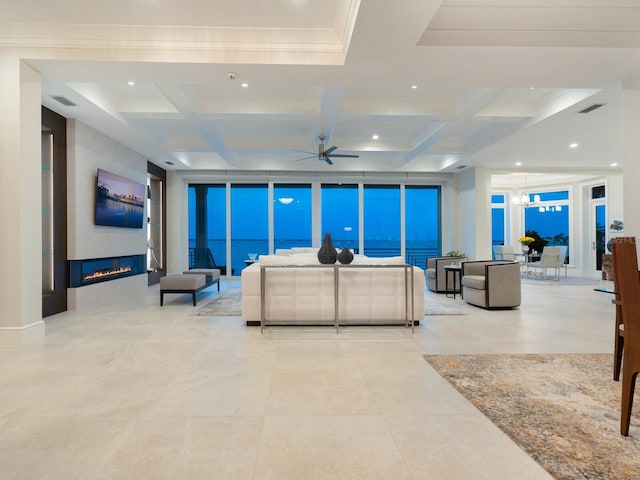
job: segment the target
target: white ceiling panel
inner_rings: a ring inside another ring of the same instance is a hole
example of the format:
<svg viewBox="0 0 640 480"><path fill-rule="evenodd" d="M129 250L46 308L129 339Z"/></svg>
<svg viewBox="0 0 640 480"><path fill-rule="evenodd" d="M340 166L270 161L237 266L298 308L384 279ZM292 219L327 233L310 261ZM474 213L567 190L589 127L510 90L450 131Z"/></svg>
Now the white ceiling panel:
<svg viewBox="0 0 640 480"><path fill-rule="evenodd" d="M179 169L239 169L343 171L456 171L461 165L503 168L518 159L549 169L598 169L614 160L623 165L620 145L623 85L640 85L640 3L624 0L405 0L396 3L383 0L290 0L258 1L187 0L179 4L165 0L116 0L107 5L91 1L64 0L53 5L27 0L4 5L0 19L0 46L20 47L29 63L42 75L42 102L62 115L88 123L164 167L172 157ZM294 162L301 150L316 152L320 133L328 136L326 144L361 157L337 162L331 168L323 162ZM600 100L606 106L580 118L575 112ZM577 156L563 147L575 139L585 144ZM78 106L63 106L53 96L65 96Z"/></svg>

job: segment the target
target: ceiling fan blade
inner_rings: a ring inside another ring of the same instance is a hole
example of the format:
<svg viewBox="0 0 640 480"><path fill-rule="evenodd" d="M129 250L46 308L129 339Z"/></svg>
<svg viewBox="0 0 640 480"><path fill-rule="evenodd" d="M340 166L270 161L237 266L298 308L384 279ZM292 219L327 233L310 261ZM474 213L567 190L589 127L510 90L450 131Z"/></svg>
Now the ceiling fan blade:
<svg viewBox="0 0 640 480"><path fill-rule="evenodd" d="M316 159L318 157L315 153L314 155L294 160L297 161L301 161L311 159Z"/></svg>
<svg viewBox="0 0 640 480"><path fill-rule="evenodd" d="M329 155L338 148L337 146L333 146L325 150L324 151L323 153L326 155Z"/></svg>
<svg viewBox="0 0 640 480"><path fill-rule="evenodd" d="M333 158L340 158L338 157L347 158L359 158L359 155L347 154L334 154L330 156ZM326 153L325 154L326 156Z"/></svg>
<svg viewBox="0 0 640 480"><path fill-rule="evenodd" d="M323 159L327 164L332 165L333 165L333 163L328 156L324 156Z"/></svg>
<svg viewBox="0 0 640 480"><path fill-rule="evenodd" d="M305 153L311 155L317 155L317 153L316 152L301 150L295 149L293 149L289 151Z"/></svg>

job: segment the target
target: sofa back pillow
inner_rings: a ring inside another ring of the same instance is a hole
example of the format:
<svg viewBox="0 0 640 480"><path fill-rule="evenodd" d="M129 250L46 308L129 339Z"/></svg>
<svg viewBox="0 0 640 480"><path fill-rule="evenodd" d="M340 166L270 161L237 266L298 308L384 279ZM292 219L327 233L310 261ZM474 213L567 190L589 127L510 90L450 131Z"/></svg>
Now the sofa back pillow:
<svg viewBox="0 0 640 480"><path fill-rule="evenodd" d="M388 257L369 257L362 255L354 255L354 258L351 264L354 265L404 265L406 262L402 256Z"/></svg>
<svg viewBox="0 0 640 480"><path fill-rule="evenodd" d="M290 249L292 254L316 254L319 249L320 248L310 247L293 247Z"/></svg>
<svg viewBox="0 0 640 480"><path fill-rule="evenodd" d="M296 255L261 255L259 258L259 263L266 266L289 265L315 265L320 264L316 254L298 254Z"/></svg>

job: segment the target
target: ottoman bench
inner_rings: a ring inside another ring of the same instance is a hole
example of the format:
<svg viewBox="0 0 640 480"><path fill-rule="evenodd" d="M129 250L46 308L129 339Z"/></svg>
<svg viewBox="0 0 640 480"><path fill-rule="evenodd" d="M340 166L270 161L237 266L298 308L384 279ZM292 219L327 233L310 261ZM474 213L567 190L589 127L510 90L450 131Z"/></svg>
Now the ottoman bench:
<svg viewBox="0 0 640 480"><path fill-rule="evenodd" d="M160 278L160 305L163 306L164 293L178 293L182 294L189 293L192 295L193 305L196 306L196 293L210 285L206 281L206 275L202 274L176 274L165 276Z"/></svg>
<svg viewBox="0 0 640 480"><path fill-rule="evenodd" d="M206 276L205 283L209 286L213 284L217 284L218 291L220 291L220 284L219 282L221 273L221 269L211 269L197 268L189 270L183 272L184 275L191 274L202 274Z"/></svg>

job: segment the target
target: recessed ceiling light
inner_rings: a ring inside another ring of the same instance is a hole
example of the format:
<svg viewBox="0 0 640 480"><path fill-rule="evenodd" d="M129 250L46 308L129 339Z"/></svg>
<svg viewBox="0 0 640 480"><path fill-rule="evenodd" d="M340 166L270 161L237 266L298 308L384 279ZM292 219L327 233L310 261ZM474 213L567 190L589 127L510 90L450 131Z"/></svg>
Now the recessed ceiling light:
<svg viewBox="0 0 640 480"><path fill-rule="evenodd" d="M131 86L135 85L135 82L133 81L129 81L127 82L129 86Z"/></svg>
<svg viewBox="0 0 640 480"><path fill-rule="evenodd" d="M522 166L522 162L519 161L514 164L517 166Z"/></svg>
<svg viewBox="0 0 640 480"><path fill-rule="evenodd" d="M379 139L379 136L377 134L373 134L375 135L372 135L372 139L375 140Z"/></svg>
<svg viewBox="0 0 640 480"><path fill-rule="evenodd" d="M618 166L618 163L614 162L610 164L611 167L615 167Z"/></svg>
<svg viewBox="0 0 640 480"><path fill-rule="evenodd" d="M534 87L529 87L530 90L534 90L536 88Z"/></svg>
<svg viewBox="0 0 640 480"><path fill-rule="evenodd" d="M573 149L574 149L578 147L580 145L577 143L572 143L568 146Z"/></svg>
<svg viewBox="0 0 640 480"><path fill-rule="evenodd" d="M417 85L412 85L411 88L413 89L417 89L418 88Z"/></svg>
<svg viewBox="0 0 640 480"><path fill-rule="evenodd" d="M244 88L246 88L250 85L247 83L243 83L240 85Z"/></svg>

